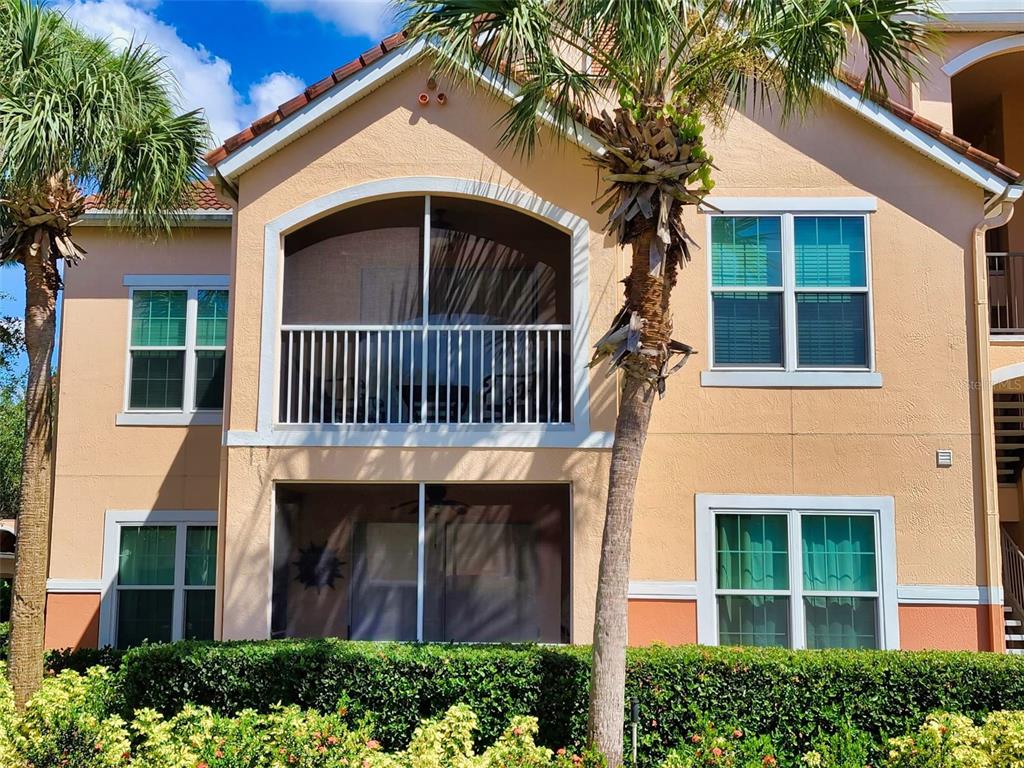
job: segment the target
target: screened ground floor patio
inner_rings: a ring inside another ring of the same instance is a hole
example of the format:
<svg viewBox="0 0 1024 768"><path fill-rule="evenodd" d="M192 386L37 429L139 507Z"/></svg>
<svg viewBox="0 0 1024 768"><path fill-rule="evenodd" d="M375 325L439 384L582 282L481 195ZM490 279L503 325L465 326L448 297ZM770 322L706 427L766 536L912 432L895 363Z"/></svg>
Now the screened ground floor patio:
<svg viewBox="0 0 1024 768"><path fill-rule="evenodd" d="M402 484L279 484L276 489L272 615L272 637L336 637L349 639L460 642L570 642L570 489L565 484Z"/></svg>

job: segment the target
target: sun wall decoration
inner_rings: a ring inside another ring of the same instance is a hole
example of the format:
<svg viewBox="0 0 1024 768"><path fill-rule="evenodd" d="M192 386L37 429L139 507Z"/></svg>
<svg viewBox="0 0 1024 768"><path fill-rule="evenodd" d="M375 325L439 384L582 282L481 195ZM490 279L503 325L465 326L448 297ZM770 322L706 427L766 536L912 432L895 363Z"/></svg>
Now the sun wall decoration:
<svg viewBox="0 0 1024 768"><path fill-rule="evenodd" d="M299 548L299 558L293 564L298 570L296 580L308 589L315 588L318 593L325 587L334 589L336 580L342 578L342 566L344 562L338 556L335 550L327 547L326 543L320 544L310 542L308 548Z"/></svg>

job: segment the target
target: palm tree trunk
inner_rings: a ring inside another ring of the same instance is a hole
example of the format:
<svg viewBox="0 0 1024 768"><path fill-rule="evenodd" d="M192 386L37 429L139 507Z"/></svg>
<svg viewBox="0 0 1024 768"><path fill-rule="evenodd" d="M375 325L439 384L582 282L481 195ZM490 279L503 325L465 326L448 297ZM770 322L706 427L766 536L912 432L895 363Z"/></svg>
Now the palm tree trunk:
<svg viewBox="0 0 1024 768"><path fill-rule="evenodd" d="M26 297L25 341L29 364L25 400L26 426L22 472L21 504L17 520L17 540L9 656L9 673L17 707L22 708L41 683L44 671L44 623L50 530L52 441L51 396L51 364L54 347L56 304L59 278L55 259L51 255L50 237L46 229L40 229L24 258Z"/></svg>
<svg viewBox="0 0 1024 768"><path fill-rule="evenodd" d="M603 752L610 768L617 768L623 763L623 732L624 720L630 548L635 490L654 400L650 385L638 376L627 373L624 378L621 403L618 411L610 467L608 494L599 568L595 617L588 725L588 743ZM634 240L631 272L627 285L627 302L645 318L644 339L655 344L668 333L668 303L671 281L650 274L648 253L654 229L645 229Z"/></svg>
<svg viewBox="0 0 1024 768"><path fill-rule="evenodd" d="M609 768L616 768L622 764L626 660L628 593L630 562L630 544L635 488L652 408L653 399L645 383L633 377L627 377L617 418L609 478L609 489L603 533L597 590L588 728L588 741L605 755Z"/></svg>

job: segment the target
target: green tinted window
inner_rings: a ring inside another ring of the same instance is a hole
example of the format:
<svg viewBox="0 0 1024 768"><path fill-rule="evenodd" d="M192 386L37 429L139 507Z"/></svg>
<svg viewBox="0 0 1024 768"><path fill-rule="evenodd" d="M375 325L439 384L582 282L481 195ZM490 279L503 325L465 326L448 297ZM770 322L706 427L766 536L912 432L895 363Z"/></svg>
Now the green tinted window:
<svg viewBox="0 0 1024 768"><path fill-rule="evenodd" d="M132 347L149 347L184 346L186 338L186 322L187 290L138 290L133 293L131 343Z"/></svg>
<svg viewBox="0 0 1024 768"><path fill-rule="evenodd" d="M184 616L183 639L212 640L214 635L214 602L215 592L211 589L185 590Z"/></svg>
<svg viewBox="0 0 1024 768"><path fill-rule="evenodd" d="M215 582L216 550L216 528L212 526L189 526L186 533L185 556L185 586L213 586Z"/></svg>
<svg viewBox="0 0 1024 768"><path fill-rule="evenodd" d="M121 528L119 552L118 584L123 585L165 585L170 586L174 585L176 528L172 526L126 526Z"/></svg>
<svg viewBox="0 0 1024 768"><path fill-rule="evenodd" d="M866 287L865 229L863 217L796 217L794 221L796 284L801 287Z"/></svg>
<svg viewBox="0 0 1024 768"><path fill-rule="evenodd" d="M131 373L129 407L136 409L179 409L183 408L184 382L184 369L185 351L131 351Z"/></svg>
<svg viewBox="0 0 1024 768"><path fill-rule="evenodd" d="M118 590L117 647L124 648L141 644L145 641L154 642L168 642L173 638L171 634L174 590L170 589Z"/></svg>
<svg viewBox="0 0 1024 768"><path fill-rule="evenodd" d="M225 367L225 352L214 350L197 350L196 355L196 375L195 407L199 409L219 409L223 408Z"/></svg>
<svg viewBox="0 0 1024 768"><path fill-rule="evenodd" d="M833 648L878 648L877 598L815 596L804 598L806 637L807 647L812 649Z"/></svg>
<svg viewBox="0 0 1024 768"><path fill-rule="evenodd" d="M769 286L778 287L782 285L782 253L781 220L777 217L713 217L712 222L712 275L714 287L764 287Z"/></svg>
<svg viewBox="0 0 1024 768"><path fill-rule="evenodd" d="M716 526L718 577L718 589L784 590L789 588L787 518L783 515L720 514L716 516Z"/></svg>
<svg viewBox="0 0 1024 768"><path fill-rule="evenodd" d="M226 346L227 326L228 292L224 290L198 290L198 297L196 339L196 345L200 347L221 346Z"/></svg>
<svg viewBox="0 0 1024 768"><path fill-rule="evenodd" d="M868 310L867 293L802 292L796 294L798 367L868 367Z"/></svg>
<svg viewBox="0 0 1024 768"><path fill-rule="evenodd" d="M786 646L790 645L789 614L790 598L783 596L720 595L718 599L719 629L719 643L726 645L778 646Z"/></svg>
<svg viewBox="0 0 1024 768"><path fill-rule="evenodd" d="M802 515L801 520L801 529L803 569L803 588L808 591L875 592L877 584L874 517L864 515Z"/></svg>

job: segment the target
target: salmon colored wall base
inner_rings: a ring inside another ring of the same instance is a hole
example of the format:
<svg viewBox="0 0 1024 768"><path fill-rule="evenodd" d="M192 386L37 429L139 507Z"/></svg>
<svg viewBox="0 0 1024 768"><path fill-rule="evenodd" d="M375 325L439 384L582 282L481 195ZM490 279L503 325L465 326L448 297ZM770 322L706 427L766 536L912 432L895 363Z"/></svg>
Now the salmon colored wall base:
<svg viewBox="0 0 1024 768"><path fill-rule="evenodd" d="M695 601L662 600L630 600L628 607L628 640L630 646L644 646L657 642L672 645L697 643L697 613Z"/></svg>
<svg viewBox="0 0 1024 768"><path fill-rule="evenodd" d="M46 649L55 649L89 647L98 647L98 634L100 599L99 594L76 594L52 593L47 595L44 644Z"/></svg>
<svg viewBox="0 0 1024 768"><path fill-rule="evenodd" d="M905 650L922 650L927 649L950 650L992 650L988 628L987 606L919 605L900 605L899 613L901 648Z"/></svg>

